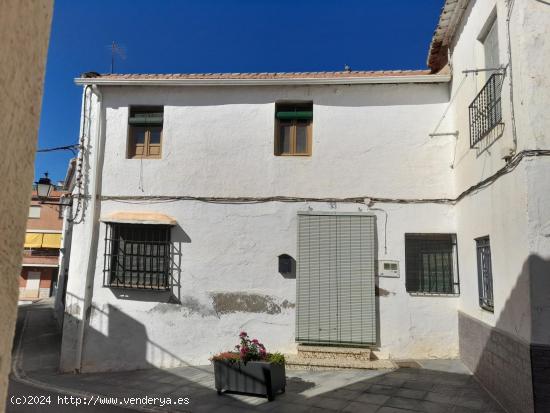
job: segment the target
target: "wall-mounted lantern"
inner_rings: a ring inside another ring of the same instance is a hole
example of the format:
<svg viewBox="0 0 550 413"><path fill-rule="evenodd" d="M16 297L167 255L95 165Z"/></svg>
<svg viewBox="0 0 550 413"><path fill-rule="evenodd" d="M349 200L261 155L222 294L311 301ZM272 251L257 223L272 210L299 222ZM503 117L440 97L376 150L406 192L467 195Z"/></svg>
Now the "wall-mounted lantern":
<svg viewBox="0 0 550 413"><path fill-rule="evenodd" d="M40 204L57 205L61 207L68 206L72 205L72 197L69 193L60 198L60 202L46 202L49 198L51 193L55 188L48 176L48 172L45 172L43 177L38 180L38 182L35 182L36 188L36 194L38 198Z"/></svg>
<svg viewBox="0 0 550 413"><path fill-rule="evenodd" d="M37 196L41 201L43 200L47 200L53 188L51 181L48 177L48 172L44 172L44 177L40 178L38 182L36 182L36 188Z"/></svg>

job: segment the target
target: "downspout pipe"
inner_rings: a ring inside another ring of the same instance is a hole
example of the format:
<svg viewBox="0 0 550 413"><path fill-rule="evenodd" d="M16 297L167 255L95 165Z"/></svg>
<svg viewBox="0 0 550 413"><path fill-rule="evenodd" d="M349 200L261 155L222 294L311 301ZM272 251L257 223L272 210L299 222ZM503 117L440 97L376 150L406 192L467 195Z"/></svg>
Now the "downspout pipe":
<svg viewBox="0 0 550 413"><path fill-rule="evenodd" d="M92 147L93 153L93 160L90 166L90 170L93 175L93 181L89 199L90 205L88 216L89 221L88 225L91 233L86 267L85 290L84 289L82 320L79 325L77 340L75 367L75 372L80 374L82 367L83 351L85 338L86 328L89 323L92 307L93 287L97 258L97 249L99 230L99 219L101 207L99 203L99 198L101 190L101 177L104 154L104 134L102 129L103 123L103 96L98 86L92 83L92 91L97 97L96 125L94 142Z"/></svg>
<svg viewBox="0 0 550 413"><path fill-rule="evenodd" d="M513 67L512 60L512 49L511 30L510 26L512 15L513 8L516 0L508 0L506 4L508 9L507 11L506 26L507 39L508 69L509 76L510 98L510 109L512 129L513 145L513 153L515 154L517 151L518 145L515 113L514 100Z"/></svg>
<svg viewBox="0 0 550 413"><path fill-rule="evenodd" d="M57 277L58 281L54 304L54 316L61 330L63 327L63 323L65 302L64 291L66 290L67 280L67 274L68 262L70 258L70 243L69 239L71 234L71 223L69 219L72 215L72 204L70 203L65 206L59 208L63 208L62 235L63 238L58 261L58 275ZM70 196L66 197L70 200Z"/></svg>

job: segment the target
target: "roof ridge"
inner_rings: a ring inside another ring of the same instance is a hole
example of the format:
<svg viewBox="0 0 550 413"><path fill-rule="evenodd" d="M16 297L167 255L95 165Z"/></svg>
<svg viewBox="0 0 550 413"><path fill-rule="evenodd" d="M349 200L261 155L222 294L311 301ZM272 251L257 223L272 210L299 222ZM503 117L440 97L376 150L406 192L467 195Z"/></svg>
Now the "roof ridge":
<svg viewBox="0 0 550 413"><path fill-rule="evenodd" d="M281 80L290 79L294 80L307 79L351 79L387 77L423 76L433 74L429 69L419 69L399 70L393 69L391 70L366 70L344 71L321 71L287 72L220 72L216 73L212 72L200 73L112 73L100 74L96 72L87 72L82 74L79 78L101 78L107 80L218 80Z"/></svg>
<svg viewBox="0 0 550 413"><path fill-rule="evenodd" d="M177 73L173 72L169 73L104 73L100 74L95 72L88 72L85 74L92 73L97 77L141 76L214 76L226 76L230 75L234 76L265 75L305 75L310 74L314 75L325 74L347 74L351 75L356 74L396 73L425 73L429 71L429 69L381 69L379 70L354 70L348 71L344 70L324 71L313 71L271 72L191 72L187 73L183 72Z"/></svg>

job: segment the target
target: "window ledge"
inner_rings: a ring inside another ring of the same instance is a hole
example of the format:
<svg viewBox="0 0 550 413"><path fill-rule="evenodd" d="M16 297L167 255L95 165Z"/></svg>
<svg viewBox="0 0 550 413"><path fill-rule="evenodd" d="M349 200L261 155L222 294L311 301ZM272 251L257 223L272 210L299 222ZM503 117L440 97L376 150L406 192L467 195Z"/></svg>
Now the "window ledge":
<svg viewBox="0 0 550 413"><path fill-rule="evenodd" d="M276 157L297 157L310 158L311 156L311 154L275 154Z"/></svg>
<svg viewBox="0 0 550 413"><path fill-rule="evenodd" d="M134 286L126 285L118 284L120 285L114 284L107 284L103 286L112 289L122 290L135 291L163 292L170 291L171 289L170 287L163 286L155 287L157 286L150 287L152 286Z"/></svg>
<svg viewBox="0 0 550 413"><path fill-rule="evenodd" d="M441 293L423 292L408 292L409 295L414 296L429 296L448 297L459 297L461 293Z"/></svg>

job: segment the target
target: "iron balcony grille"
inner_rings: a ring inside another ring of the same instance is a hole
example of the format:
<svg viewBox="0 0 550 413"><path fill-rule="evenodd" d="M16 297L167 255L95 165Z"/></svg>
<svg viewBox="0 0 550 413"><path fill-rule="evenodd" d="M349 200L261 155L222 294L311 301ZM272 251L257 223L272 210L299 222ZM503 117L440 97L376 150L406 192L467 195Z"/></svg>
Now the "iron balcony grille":
<svg viewBox="0 0 550 413"><path fill-rule="evenodd" d="M114 223L108 223L106 227L104 261L104 286L119 288L128 288L162 290L170 289L169 281L170 265L170 227L161 225L126 224Z"/></svg>
<svg viewBox="0 0 550 413"><path fill-rule="evenodd" d="M492 74L484 86L469 106L470 134L470 144L472 148L485 137L498 125L502 123L501 97L501 93L504 76L504 72L498 72Z"/></svg>
<svg viewBox="0 0 550 413"><path fill-rule="evenodd" d="M478 274L479 298L479 303L481 307L489 311L494 311L493 290L493 282L491 258L490 244L489 237L476 239Z"/></svg>
<svg viewBox="0 0 550 413"><path fill-rule="evenodd" d="M460 293L458 271L458 266L456 250L456 236L453 234L405 234L406 274L406 289L408 293L427 294L434 294L455 295Z"/></svg>

